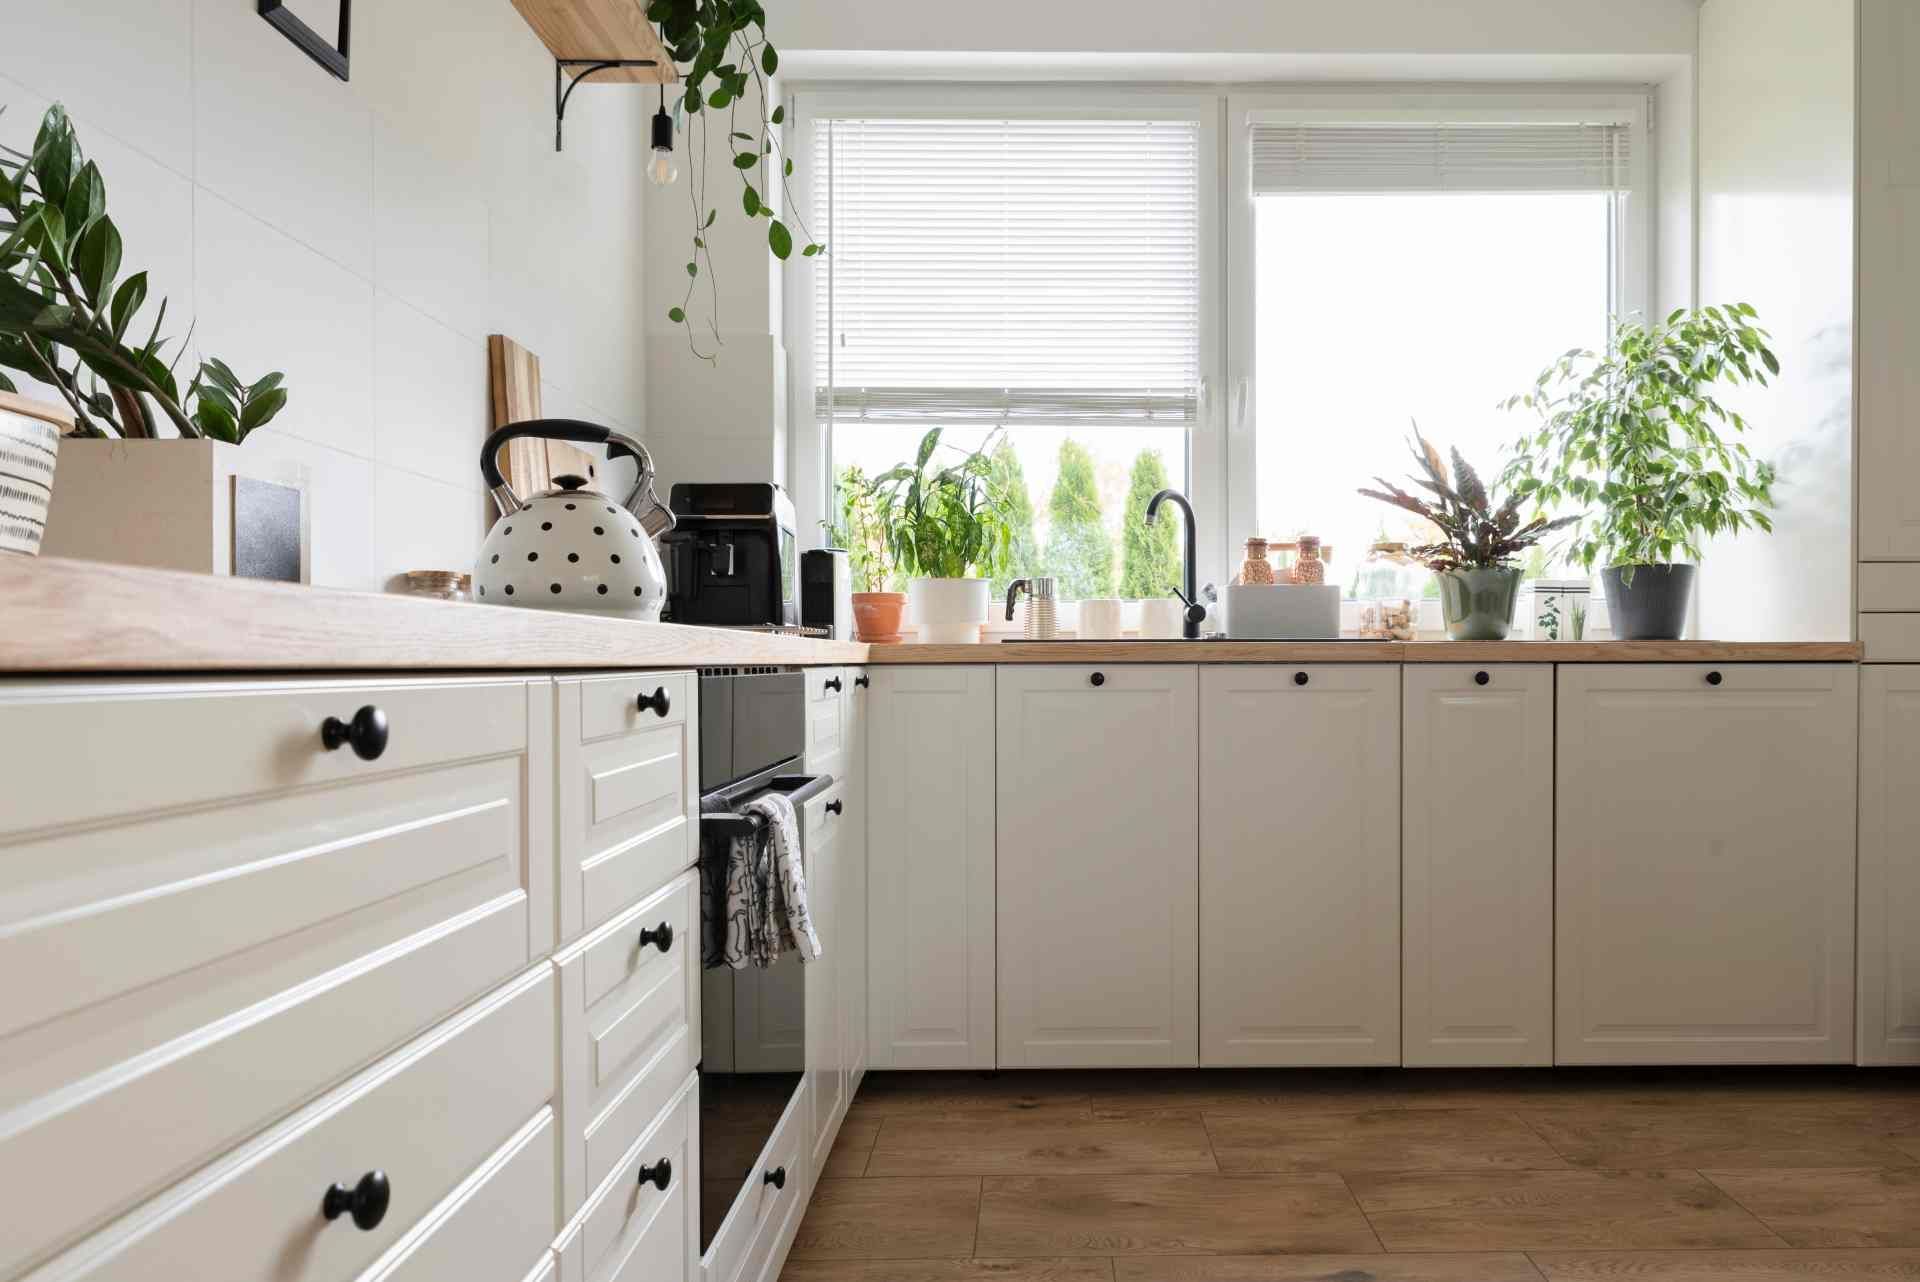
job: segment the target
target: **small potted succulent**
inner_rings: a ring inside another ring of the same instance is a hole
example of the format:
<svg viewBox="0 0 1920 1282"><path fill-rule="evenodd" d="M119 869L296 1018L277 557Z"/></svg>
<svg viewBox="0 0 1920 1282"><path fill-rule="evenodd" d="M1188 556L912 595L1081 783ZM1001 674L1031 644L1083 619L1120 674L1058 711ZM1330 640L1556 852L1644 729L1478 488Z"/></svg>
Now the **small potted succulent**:
<svg viewBox="0 0 1920 1282"><path fill-rule="evenodd" d="M911 616L923 643L978 643L989 613L990 577L1006 572L1013 543L1013 529L1007 517L1008 504L991 457L993 438L971 453L945 446L948 458L942 462L941 428L933 428L922 438L913 463L898 466L872 479L873 504L885 544L900 572L908 576Z"/></svg>
<svg viewBox="0 0 1920 1282"><path fill-rule="evenodd" d="M1518 442L1502 482L1546 512L1568 502L1591 506L1593 515L1577 519L1567 552L1584 569L1600 564L1614 637L1631 640L1678 639L1685 628L1697 559L1705 540L1752 528L1770 533L1775 469L1734 437L1748 429L1745 419L1713 397L1717 384L1765 384L1780 368L1751 305L1735 304L1674 311L1661 323L1618 322L1606 354L1572 350L1547 366L1531 390L1505 403L1538 411L1541 422Z"/></svg>
<svg viewBox="0 0 1920 1282"><path fill-rule="evenodd" d="M1409 548L1409 554L1434 572L1448 636L1454 640L1504 640L1511 629L1523 570L1515 558L1554 530L1573 524L1577 517L1520 519L1522 496L1516 493L1499 502L1457 449L1451 450L1452 475L1437 449L1420 434L1415 424L1411 449L1425 476L1409 478L1433 497L1425 498L1376 477L1377 489L1360 489L1360 493L1411 512L1432 524L1440 535L1439 541Z"/></svg>
<svg viewBox="0 0 1920 1282"><path fill-rule="evenodd" d="M908 596L903 592L891 590L898 573L881 521L874 481L858 466L851 465L841 470L836 483L838 513L826 526L833 545L848 551L856 640L871 643L899 643Z"/></svg>

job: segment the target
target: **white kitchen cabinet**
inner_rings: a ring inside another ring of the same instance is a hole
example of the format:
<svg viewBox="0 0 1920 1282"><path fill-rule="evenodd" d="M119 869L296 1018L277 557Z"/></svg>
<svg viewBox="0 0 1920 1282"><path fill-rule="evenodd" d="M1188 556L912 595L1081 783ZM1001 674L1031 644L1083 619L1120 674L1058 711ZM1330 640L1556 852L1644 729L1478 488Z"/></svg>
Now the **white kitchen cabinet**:
<svg viewBox="0 0 1920 1282"><path fill-rule="evenodd" d="M1920 666L1870 666L1862 669L1859 834L1858 1061L1863 1064L1920 1064L1920 790L1912 785L1920 776Z"/></svg>
<svg viewBox="0 0 1920 1282"><path fill-rule="evenodd" d="M1198 669L1191 666L1136 664L1097 668L1079 665L1005 668L998 676L998 1062L1003 1067L1191 1066L1198 1061L1198 790L1196 774Z"/></svg>
<svg viewBox="0 0 1920 1282"><path fill-rule="evenodd" d="M865 669L846 669L847 689L844 703L847 726L845 738L846 788L844 795L847 810L840 832L838 903L841 941L840 996L843 1011L844 1056L848 1077L847 1089L849 1101L857 1091L868 1067L868 803L868 710L872 675Z"/></svg>
<svg viewBox="0 0 1920 1282"><path fill-rule="evenodd" d="M1539 1066L1553 1063L1553 668L1545 663L1472 666L1408 664L1403 673L1402 842L1403 1062L1410 1066Z"/></svg>
<svg viewBox="0 0 1920 1282"><path fill-rule="evenodd" d="M1387 665L1262 666L1209 666L1200 676L1200 813L1201 1063L1208 1065L1378 1065L1400 1061L1400 668Z"/></svg>
<svg viewBox="0 0 1920 1282"><path fill-rule="evenodd" d="M1854 1056L1855 807L1858 670L1849 664L1618 665L1565 665L1558 669L1556 868L1556 1063L1848 1063Z"/></svg>
<svg viewBox="0 0 1920 1282"><path fill-rule="evenodd" d="M809 1170L821 1169L847 1105L846 1014L841 992L846 960L844 939L852 932L844 928L841 834L845 823L847 784L838 780L830 789L804 804L802 812L809 911L822 946L822 955L801 965L805 985L806 1077L812 1131Z"/></svg>
<svg viewBox="0 0 1920 1282"><path fill-rule="evenodd" d="M881 667L872 670L868 710L869 1063L879 1069L994 1068L995 955L995 669L990 666L958 667Z"/></svg>

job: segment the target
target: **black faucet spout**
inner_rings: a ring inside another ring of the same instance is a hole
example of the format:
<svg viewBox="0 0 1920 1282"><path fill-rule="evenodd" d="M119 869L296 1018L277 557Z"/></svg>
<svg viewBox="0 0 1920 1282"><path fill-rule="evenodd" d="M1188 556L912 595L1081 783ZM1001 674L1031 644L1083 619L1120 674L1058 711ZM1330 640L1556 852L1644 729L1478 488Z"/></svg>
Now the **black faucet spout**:
<svg viewBox="0 0 1920 1282"><path fill-rule="evenodd" d="M1186 607L1183 623L1183 636L1190 640L1198 639L1200 623L1205 615L1205 607L1198 602L1196 551L1196 522L1191 502L1179 491L1167 487L1154 494L1146 508L1145 519L1148 525L1155 525L1162 502L1174 502L1182 511L1185 537L1182 566L1182 588L1179 593Z"/></svg>

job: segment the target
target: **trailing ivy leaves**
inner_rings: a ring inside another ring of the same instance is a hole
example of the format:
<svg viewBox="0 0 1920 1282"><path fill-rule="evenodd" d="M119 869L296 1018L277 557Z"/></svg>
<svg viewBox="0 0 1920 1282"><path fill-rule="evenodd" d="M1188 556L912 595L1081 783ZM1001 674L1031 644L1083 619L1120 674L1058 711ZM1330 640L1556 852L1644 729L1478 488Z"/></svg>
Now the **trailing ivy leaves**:
<svg viewBox="0 0 1920 1282"><path fill-rule="evenodd" d="M787 227L777 218L770 222L768 230L769 246L775 257L783 261L788 259L792 251L792 237Z"/></svg>
<svg viewBox="0 0 1920 1282"><path fill-rule="evenodd" d="M161 335L168 305L161 299L145 341L135 348L127 340L150 294L145 271L119 281L124 249L121 233L107 213L107 184L97 165L86 159L69 118L57 103L44 114L30 154L0 147L0 364L56 389L74 411L77 434L92 436L154 437L163 416L179 435L239 442L283 410L289 397L277 372L248 385L216 358L202 362L183 396L175 373L192 339L177 348L170 364L164 353L172 343ZM17 382L0 375L0 383L11 391Z"/></svg>

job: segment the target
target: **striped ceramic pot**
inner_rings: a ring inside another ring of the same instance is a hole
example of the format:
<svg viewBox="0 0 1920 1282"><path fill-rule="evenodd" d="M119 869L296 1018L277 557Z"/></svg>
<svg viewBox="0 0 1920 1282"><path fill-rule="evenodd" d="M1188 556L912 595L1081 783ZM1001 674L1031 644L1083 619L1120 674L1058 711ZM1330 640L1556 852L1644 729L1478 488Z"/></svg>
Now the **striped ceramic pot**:
<svg viewBox="0 0 1920 1282"><path fill-rule="evenodd" d="M72 422L61 407L0 391L0 551L37 555L45 530L52 489L58 445L63 427Z"/></svg>

